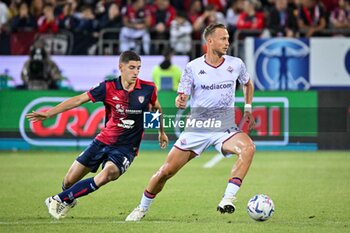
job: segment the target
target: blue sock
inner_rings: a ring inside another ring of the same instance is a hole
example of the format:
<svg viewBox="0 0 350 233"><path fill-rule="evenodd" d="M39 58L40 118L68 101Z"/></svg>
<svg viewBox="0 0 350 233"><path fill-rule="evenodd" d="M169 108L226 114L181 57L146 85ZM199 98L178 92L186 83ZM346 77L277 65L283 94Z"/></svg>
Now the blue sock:
<svg viewBox="0 0 350 233"><path fill-rule="evenodd" d="M62 182L62 191L65 191L67 189L64 184L64 179Z"/></svg>
<svg viewBox="0 0 350 233"><path fill-rule="evenodd" d="M62 192L57 195L62 202L72 203L73 202L75 198L79 198L79 197L87 195L92 192L96 191L99 187L95 184L93 177L92 177L78 182L71 187Z"/></svg>

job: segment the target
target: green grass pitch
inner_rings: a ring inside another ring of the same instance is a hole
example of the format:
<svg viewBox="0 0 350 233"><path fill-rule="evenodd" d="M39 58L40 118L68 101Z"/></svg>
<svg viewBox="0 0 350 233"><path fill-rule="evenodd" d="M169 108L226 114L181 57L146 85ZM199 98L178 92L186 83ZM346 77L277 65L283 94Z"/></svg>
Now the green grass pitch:
<svg viewBox="0 0 350 233"><path fill-rule="evenodd" d="M222 160L212 168L203 168L204 164L214 156L214 152L206 152L199 158L192 161L167 183L163 192L158 195L145 218L140 223L125 223L124 219L137 204L150 177L164 161L167 151L141 151L139 157L134 162L126 174L117 180L101 188L96 192L80 199L77 207L71 210L67 218L57 221L50 218L44 205L44 198L60 191L61 181L68 168L80 152L0 152L0 232L58 232L62 233L75 232L195 232L207 233L220 232L299 232L350 232L350 152L257 152L250 170L237 197L236 212L231 215L217 213L216 207L224 191L231 167L235 160L234 157ZM267 222L256 222L250 219L246 211L246 205L249 198L258 193L268 194L273 200L276 208L275 214Z"/></svg>

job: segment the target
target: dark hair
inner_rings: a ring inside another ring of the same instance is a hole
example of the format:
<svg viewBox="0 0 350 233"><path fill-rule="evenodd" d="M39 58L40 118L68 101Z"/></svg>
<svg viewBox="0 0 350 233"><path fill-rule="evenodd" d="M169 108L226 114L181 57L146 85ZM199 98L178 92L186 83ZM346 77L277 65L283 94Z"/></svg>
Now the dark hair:
<svg viewBox="0 0 350 233"><path fill-rule="evenodd" d="M51 3L45 3L43 7L44 8L49 7L50 8L54 8L54 5Z"/></svg>
<svg viewBox="0 0 350 233"><path fill-rule="evenodd" d="M93 13L93 8L89 5L82 5L81 9L81 13L82 12L86 10L91 10Z"/></svg>
<svg viewBox="0 0 350 233"><path fill-rule="evenodd" d="M19 8L23 5L26 5L29 10L29 6L27 2L23 1L22 1L20 2L17 4L16 3L17 8Z"/></svg>
<svg viewBox="0 0 350 233"><path fill-rule="evenodd" d="M174 55L174 50L172 48L168 48L166 49L165 49L163 53L164 59L160 65L159 65L161 69L165 70L169 68L172 65L171 60L173 53Z"/></svg>
<svg viewBox="0 0 350 233"><path fill-rule="evenodd" d="M187 13L184 11L177 11L176 16L182 18L187 19L185 20L189 19L187 17Z"/></svg>
<svg viewBox="0 0 350 233"><path fill-rule="evenodd" d="M119 59L119 63L128 63L130 61L141 61L141 60L140 56L135 53L136 52L130 51L126 51L122 53L121 52Z"/></svg>
<svg viewBox="0 0 350 233"><path fill-rule="evenodd" d="M227 29L225 25L223 24L211 24L207 26L204 31L203 36L205 40L206 40L208 36L213 34L217 28Z"/></svg>
<svg viewBox="0 0 350 233"><path fill-rule="evenodd" d="M169 60L165 60L160 64L160 68L164 70L168 69L171 65L171 61Z"/></svg>
<svg viewBox="0 0 350 233"><path fill-rule="evenodd" d="M215 11L216 10L214 5L210 4L206 5L208 6L205 6L204 10L207 11Z"/></svg>

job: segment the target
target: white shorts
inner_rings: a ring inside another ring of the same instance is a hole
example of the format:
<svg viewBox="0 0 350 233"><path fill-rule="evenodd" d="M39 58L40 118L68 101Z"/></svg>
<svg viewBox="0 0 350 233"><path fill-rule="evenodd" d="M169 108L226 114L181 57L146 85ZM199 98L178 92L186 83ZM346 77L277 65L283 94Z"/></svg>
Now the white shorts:
<svg viewBox="0 0 350 233"><path fill-rule="evenodd" d="M177 140L174 145L177 148L184 151L191 151L198 155L199 155L210 146L214 146L217 151L227 157L231 156L233 154L223 154L222 149L222 147L223 143L241 131L234 131L232 132L217 132L213 133L187 132L182 132Z"/></svg>

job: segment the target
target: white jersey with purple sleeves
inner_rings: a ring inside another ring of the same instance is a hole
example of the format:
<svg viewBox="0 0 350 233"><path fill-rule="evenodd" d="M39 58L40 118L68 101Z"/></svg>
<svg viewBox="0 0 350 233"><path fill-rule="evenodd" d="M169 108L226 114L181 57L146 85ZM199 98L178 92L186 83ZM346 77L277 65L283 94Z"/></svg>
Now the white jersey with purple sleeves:
<svg viewBox="0 0 350 233"><path fill-rule="evenodd" d="M190 103L191 109L191 113L190 118L192 122L191 126L195 126L195 121L209 121L210 126L216 125L215 122L221 122L221 127L211 127L209 131L224 131L229 128L236 127L234 119L234 107L236 83L237 79L242 84L246 84L250 78L245 66L242 60L236 57L225 55L222 63L216 67L209 65L205 60L205 55L188 63L183 73L178 89L178 93L183 93L186 95L191 95ZM198 127L192 127L193 131L199 131ZM185 130L189 131L188 126Z"/></svg>

